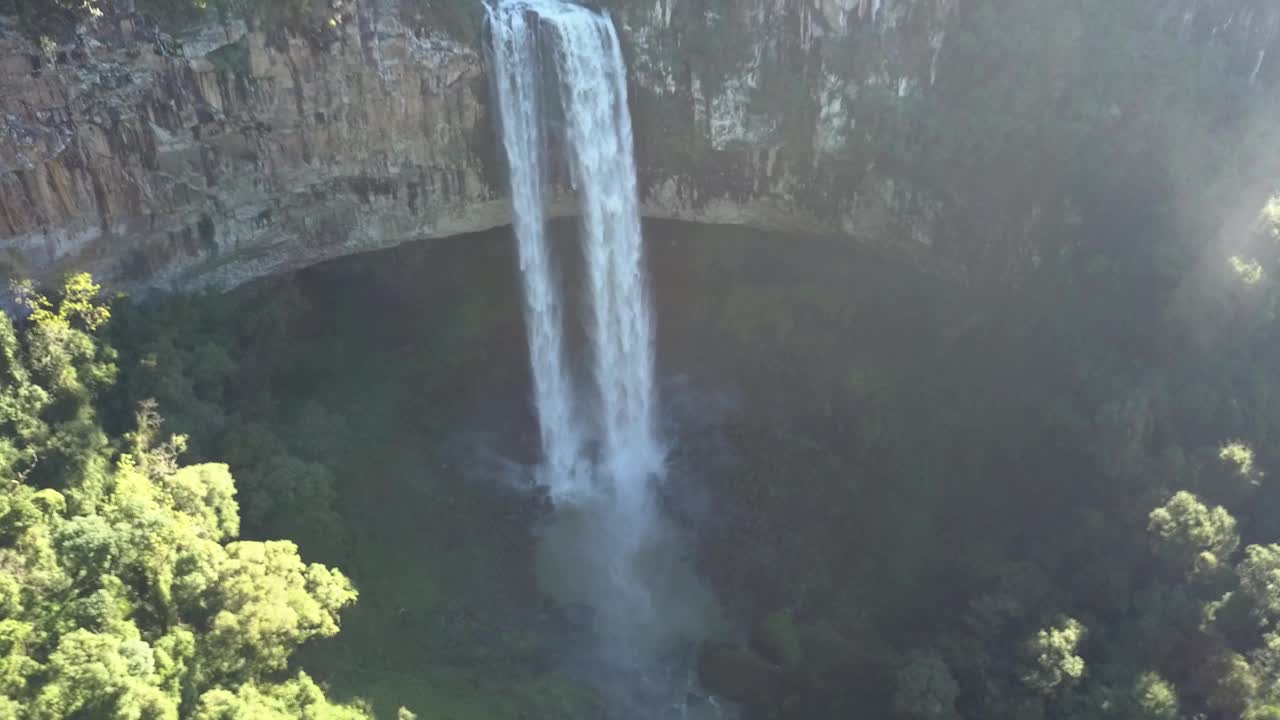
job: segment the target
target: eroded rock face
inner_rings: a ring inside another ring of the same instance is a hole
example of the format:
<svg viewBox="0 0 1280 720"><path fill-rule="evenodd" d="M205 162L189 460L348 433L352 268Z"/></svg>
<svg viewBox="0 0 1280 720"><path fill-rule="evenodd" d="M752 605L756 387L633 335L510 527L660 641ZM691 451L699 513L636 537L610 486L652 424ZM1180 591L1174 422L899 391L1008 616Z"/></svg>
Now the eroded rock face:
<svg viewBox="0 0 1280 720"><path fill-rule="evenodd" d="M395 244L415 237L451 234L505 223L507 212L476 149L485 142L484 82L477 52L445 37L421 37L406 30L395 17L364 17L344 28L340 41L323 50L298 37L247 31L243 21L211 24L177 44L143 25L137 15L103 19L73 55L49 58L15 31L0 35L0 171L0 235L14 265L34 272L77 265L126 284L230 286L259 275L291 269L334 256Z"/></svg>
<svg viewBox="0 0 1280 720"><path fill-rule="evenodd" d="M759 228L834 233L944 259L928 250L937 232L939 201L906 187L877 168L877 159L854 138L874 136L874 128L858 128L853 108L862 92L905 98L927 82L956 0L645 0L608 2L623 27L632 79L632 106L641 163L641 186L650 216L754 226Z"/></svg>
<svg viewBox="0 0 1280 720"><path fill-rule="evenodd" d="M207 17L202 26L169 37L136 12L118 11L80 27L77 41L45 46L0 18L0 242L9 271L43 277L81 267L124 287L221 288L346 254L493 227L511 221L501 157L489 112L483 53L476 40L418 0L343 0L345 18L319 42L279 28L250 29L243 20ZM1042 17L1046 32L994 50L982 33L1003 17L1001 0L604 0L621 27L630 73L643 209L647 216L838 234L893 248L936 267L962 272L993 264L1005 269L1035 265L1046 251L1032 240L1046 223L1069 224L1081 215L1080 202L1036 166L1061 162L1019 154L1048 103L1089 112L1073 121L1123 147L1154 155L1139 103L1122 94L1084 102L1070 91L1076 79L1098 77L1091 63L1089 7L1033 0L1028 17ZM1130 12L1122 19L1163 42L1202 48L1229 36L1234 44L1224 71L1235 83L1273 87L1280 49L1273 53L1280 15L1260 0L1167 0L1156 15ZM974 87L991 73L971 65L994 60L1005 77ZM572 212L572 200L561 198L555 212ZM1010 27L1024 27L1025 17L1009 16ZM1008 37L1007 28L991 27L991 37ZM1096 18L1103 29L1122 20Z"/></svg>

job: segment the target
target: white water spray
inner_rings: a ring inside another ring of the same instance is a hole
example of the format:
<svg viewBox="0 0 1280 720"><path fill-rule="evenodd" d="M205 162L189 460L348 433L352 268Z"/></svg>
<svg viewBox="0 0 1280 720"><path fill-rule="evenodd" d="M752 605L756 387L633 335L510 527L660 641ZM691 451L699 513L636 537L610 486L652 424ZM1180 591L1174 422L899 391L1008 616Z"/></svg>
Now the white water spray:
<svg viewBox="0 0 1280 720"><path fill-rule="evenodd" d="M579 193L589 274L596 387L599 393L603 470L619 494L644 489L662 465L653 425L653 365L652 326L646 289L631 126L627 98L625 68L616 32L608 18L572 5L555 4L558 11L544 16L558 36L556 60L574 183Z"/></svg>
<svg viewBox="0 0 1280 720"><path fill-rule="evenodd" d="M493 75L502 123L502 136L508 160L515 229L524 289L526 323L534 389L534 402L539 421L545 480L555 497L569 497L584 491L581 468L582 436L575 415L576 402L564 355L563 310L545 236L543 149L545 142L541 119L540 74L540 51L534 26L530 24L528 12L514 10L490 14L494 49Z"/></svg>
<svg viewBox="0 0 1280 720"><path fill-rule="evenodd" d="M489 9L493 74L508 162L524 286L531 361L544 456L543 473L559 518L545 543L553 547L557 591L594 609L600 634L621 654L636 656L652 650L665 614L656 608L654 574L648 568L667 534L657 504L655 484L663 469L663 451L655 433L653 333L646 283L624 62L618 37L609 16L560 0L506 0ZM554 139L562 142L580 209L586 271L595 395L592 414L576 397L566 366L562 308L545 238L546 148L552 144L542 120L558 109L565 123Z"/></svg>

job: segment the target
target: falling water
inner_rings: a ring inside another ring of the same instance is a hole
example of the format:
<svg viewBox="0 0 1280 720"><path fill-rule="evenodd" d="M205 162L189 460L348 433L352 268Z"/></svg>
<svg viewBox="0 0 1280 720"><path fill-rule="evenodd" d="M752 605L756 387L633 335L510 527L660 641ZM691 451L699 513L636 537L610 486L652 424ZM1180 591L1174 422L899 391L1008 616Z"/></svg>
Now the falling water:
<svg viewBox="0 0 1280 720"><path fill-rule="evenodd" d="M658 458L652 419L653 377L652 327L646 289L637 198L632 133L627 100L625 70L616 31L607 19L571 5L572 11L556 26L561 38L561 85L576 185L580 192L590 271L597 382L602 398L602 417L606 457L624 464L608 468L615 475L640 475L657 471Z"/></svg>
<svg viewBox="0 0 1280 720"><path fill-rule="evenodd" d="M1265 59L1266 50L1263 49L1259 51L1255 66L1249 77L1249 84L1254 84Z"/></svg>
<svg viewBox="0 0 1280 720"><path fill-rule="evenodd" d="M539 546L539 573L545 587L567 607L590 607L595 633L632 704L683 703L688 685L658 679L673 669L658 658L678 654L704 632L711 599L684 560L680 536L658 508L657 485L664 471L664 449L656 434L653 335L640 225L625 66L617 33L609 16L563 0L502 0L488 7L493 80L508 163L524 289L535 400L542 438L542 476L556 508ZM565 317L546 233L545 203L551 167L565 167L580 210L593 389L577 398L566 360ZM562 147L563 157L547 151Z"/></svg>
<svg viewBox="0 0 1280 720"><path fill-rule="evenodd" d="M493 75L502 123L502 137L508 160L519 259L524 286L525 314L533 379L535 407L538 414L544 463L544 480L555 496L568 497L581 492L584 480L581 476L582 435L575 417L575 397L564 355L563 320L562 306L545 236L543 149L544 145L539 80L541 61L535 28L529 22L529 14L517 8L490 15L494 56Z"/></svg>
<svg viewBox="0 0 1280 720"><path fill-rule="evenodd" d="M543 16L556 35L556 60L573 180L579 193L589 280L595 378L600 407L601 473L614 497L612 505L620 563L636 552L652 531L648 524L653 517L651 480L661 470L661 456L653 425L653 347L637 198L632 132L627 100L625 67L615 29L608 18L575 5L557 4Z"/></svg>
<svg viewBox="0 0 1280 720"><path fill-rule="evenodd" d="M527 320L535 399L543 443L545 480L558 507L575 507L590 515L579 535L588 555L580 558L579 573L593 577L594 604L614 634L623 626L639 628L654 620L649 590L635 569L646 546L653 542L658 520L653 484L662 467L662 452L654 430L652 321L647 297L624 62L615 28L608 16L559 0L509 0L489 9L495 83L511 180L516 232L524 279ZM584 418L566 367L562 304L549 256L544 209L548 144L543 119L552 102L564 117L562 142L580 207L586 267L597 413ZM593 458L584 457L588 439L599 450Z"/></svg>

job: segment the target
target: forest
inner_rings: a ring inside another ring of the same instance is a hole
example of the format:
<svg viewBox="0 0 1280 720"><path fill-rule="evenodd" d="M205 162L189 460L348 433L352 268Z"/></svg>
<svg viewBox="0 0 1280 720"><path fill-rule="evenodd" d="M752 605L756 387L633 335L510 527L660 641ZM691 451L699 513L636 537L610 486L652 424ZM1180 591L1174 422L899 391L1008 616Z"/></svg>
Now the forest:
<svg viewBox="0 0 1280 720"><path fill-rule="evenodd" d="M894 720L1280 720L1280 218L1272 96L1252 89L1264 63L1226 47L1180 56L1166 36L1122 36L1152 2L1115 3L1087 62L1056 79L1051 54L1030 27L1055 24L1046 2L1009 10L986 0L957 22L938 90L917 97L877 85L858 95L850 124L863 128L820 175L836 187L874 166L900 183L938 191L955 209L934 263L871 239L634 217L651 305L661 476L651 482L661 536L635 564L654 576L658 626L675 641L641 665L612 666L598 653L600 604L573 581L598 569L552 551L567 523L591 523L537 473L543 459L522 229L518 225L348 255L214 293L118 286L77 269L39 283L0 257L8 283L0 316L0 720L356 720L590 720L890 718ZM137 1L137 8L173 32L212 13L240 13L274 33L302 35L320 51L341 40L349 2ZM604 345L586 318L601 295L582 219L545 223L564 289L566 374L578 381ZM47 48L99 10L99 2L0 0L0 11ZM479 37L479 4L417 1L401 8L405 21L438 22L456 37ZM1037 207L1019 234L991 230L1017 204ZM822 51L856 65L872 37Z"/></svg>
<svg viewBox="0 0 1280 720"><path fill-rule="evenodd" d="M668 487L664 500L696 539L696 563L716 592L721 618L696 660L705 685L755 717L831 717L856 713L905 718L1269 718L1277 715L1280 550L1269 447L1278 408L1269 399L1275 287L1230 263L1183 316L1174 300L1102 314L1132 292L1130 276L1073 269L1010 302L919 275L872 253L847 264L848 246L814 239L779 263L776 235L659 223L647 227L660 323L660 363L685 377L663 387L672 405L691 392L670 461L700 486ZM540 593L530 552L545 505L535 493L476 479L501 475L476 447L528 457L531 418L519 406L526 380L509 236L499 232L332 263L225 295L110 299L84 274L49 295L15 284L16 309L4 319L5 699L11 717L412 717L595 717L604 712L600 694L563 664L575 619ZM1257 258L1277 241L1276 212L1264 210L1255 228Z"/></svg>

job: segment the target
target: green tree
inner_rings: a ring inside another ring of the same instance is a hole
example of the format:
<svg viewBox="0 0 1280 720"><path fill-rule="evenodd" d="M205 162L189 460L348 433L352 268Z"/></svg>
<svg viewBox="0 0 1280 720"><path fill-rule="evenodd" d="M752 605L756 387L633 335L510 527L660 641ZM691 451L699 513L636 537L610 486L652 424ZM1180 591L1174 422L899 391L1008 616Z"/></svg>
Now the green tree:
<svg viewBox="0 0 1280 720"><path fill-rule="evenodd" d="M1179 491L1163 505L1150 513L1148 527L1154 553L1162 559L1170 570L1184 574L1187 578L1208 579L1216 575L1239 545L1239 535L1234 518L1222 507L1207 508L1193 493Z"/></svg>
<svg viewBox="0 0 1280 720"><path fill-rule="evenodd" d="M291 720L305 717L309 720L359 720L367 715L355 708L333 705L327 701L320 687L306 673L299 673L297 677L282 683L272 684L245 683L234 689L218 688L202 694L192 720Z"/></svg>
<svg viewBox="0 0 1280 720"><path fill-rule="evenodd" d="M1241 720L1280 720L1280 705L1256 705L1246 709Z"/></svg>
<svg viewBox="0 0 1280 720"><path fill-rule="evenodd" d="M893 696L893 709L899 716L913 720L946 720L959 717L954 706L959 693L959 686L945 662L936 651L925 651L911 653L899 669L897 675L897 686Z"/></svg>
<svg viewBox="0 0 1280 720"><path fill-rule="evenodd" d="M1206 497L1238 510L1244 508L1244 503L1256 494L1264 478L1264 473L1256 466L1254 450L1240 441L1232 441L1215 448L1207 448L1203 451L1204 461L1196 486Z"/></svg>
<svg viewBox="0 0 1280 720"><path fill-rule="evenodd" d="M1253 615L1260 624L1273 628L1280 619L1280 545L1270 544L1268 545L1251 545L1244 550L1244 557L1236 567L1236 573L1239 579L1239 588L1237 592L1248 602Z"/></svg>
<svg viewBox="0 0 1280 720"><path fill-rule="evenodd" d="M1137 707L1139 717L1143 720L1175 720L1179 717L1180 707L1177 692L1174 686L1156 672L1146 672L1139 677L1134 687L1134 701Z"/></svg>
<svg viewBox="0 0 1280 720"><path fill-rule="evenodd" d="M1083 658L1076 654L1086 632L1084 625L1074 618L1063 617L1052 625L1040 630L1027 643L1025 651L1028 661L1022 680L1027 687L1043 694L1052 694L1065 687L1072 685L1084 675L1085 665Z"/></svg>
<svg viewBox="0 0 1280 720"><path fill-rule="evenodd" d="M17 295L30 312L22 324L0 314L0 717L141 719L314 717L340 720L364 716L360 710L331 704L306 674L287 675L289 656L304 641L337 633L340 611L356 599L356 591L339 571L301 561L292 542L236 542L240 522L235 485L226 464L179 465L184 438L159 439L159 419L153 406L143 405L132 433L112 439L98 425L94 400L114 379L113 353L93 335L110 317L88 275L72 276L58 298L48 298L20 284Z"/></svg>
<svg viewBox="0 0 1280 720"><path fill-rule="evenodd" d="M7 314L0 318L0 479L63 488L72 507L92 504L105 483L110 463L109 439L99 426L92 399L116 380L115 352L95 341L92 333L111 317L108 308L95 301L99 288L83 273L69 278L62 299L57 303L35 292L29 283L15 283L13 291L18 303L30 313L21 333Z"/></svg>
<svg viewBox="0 0 1280 720"><path fill-rule="evenodd" d="M1237 653L1229 651L1222 651L1207 660L1204 672L1207 678L1206 705L1226 717L1241 717L1247 709L1255 705L1262 688L1258 677L1246 658Z"/></svg>

